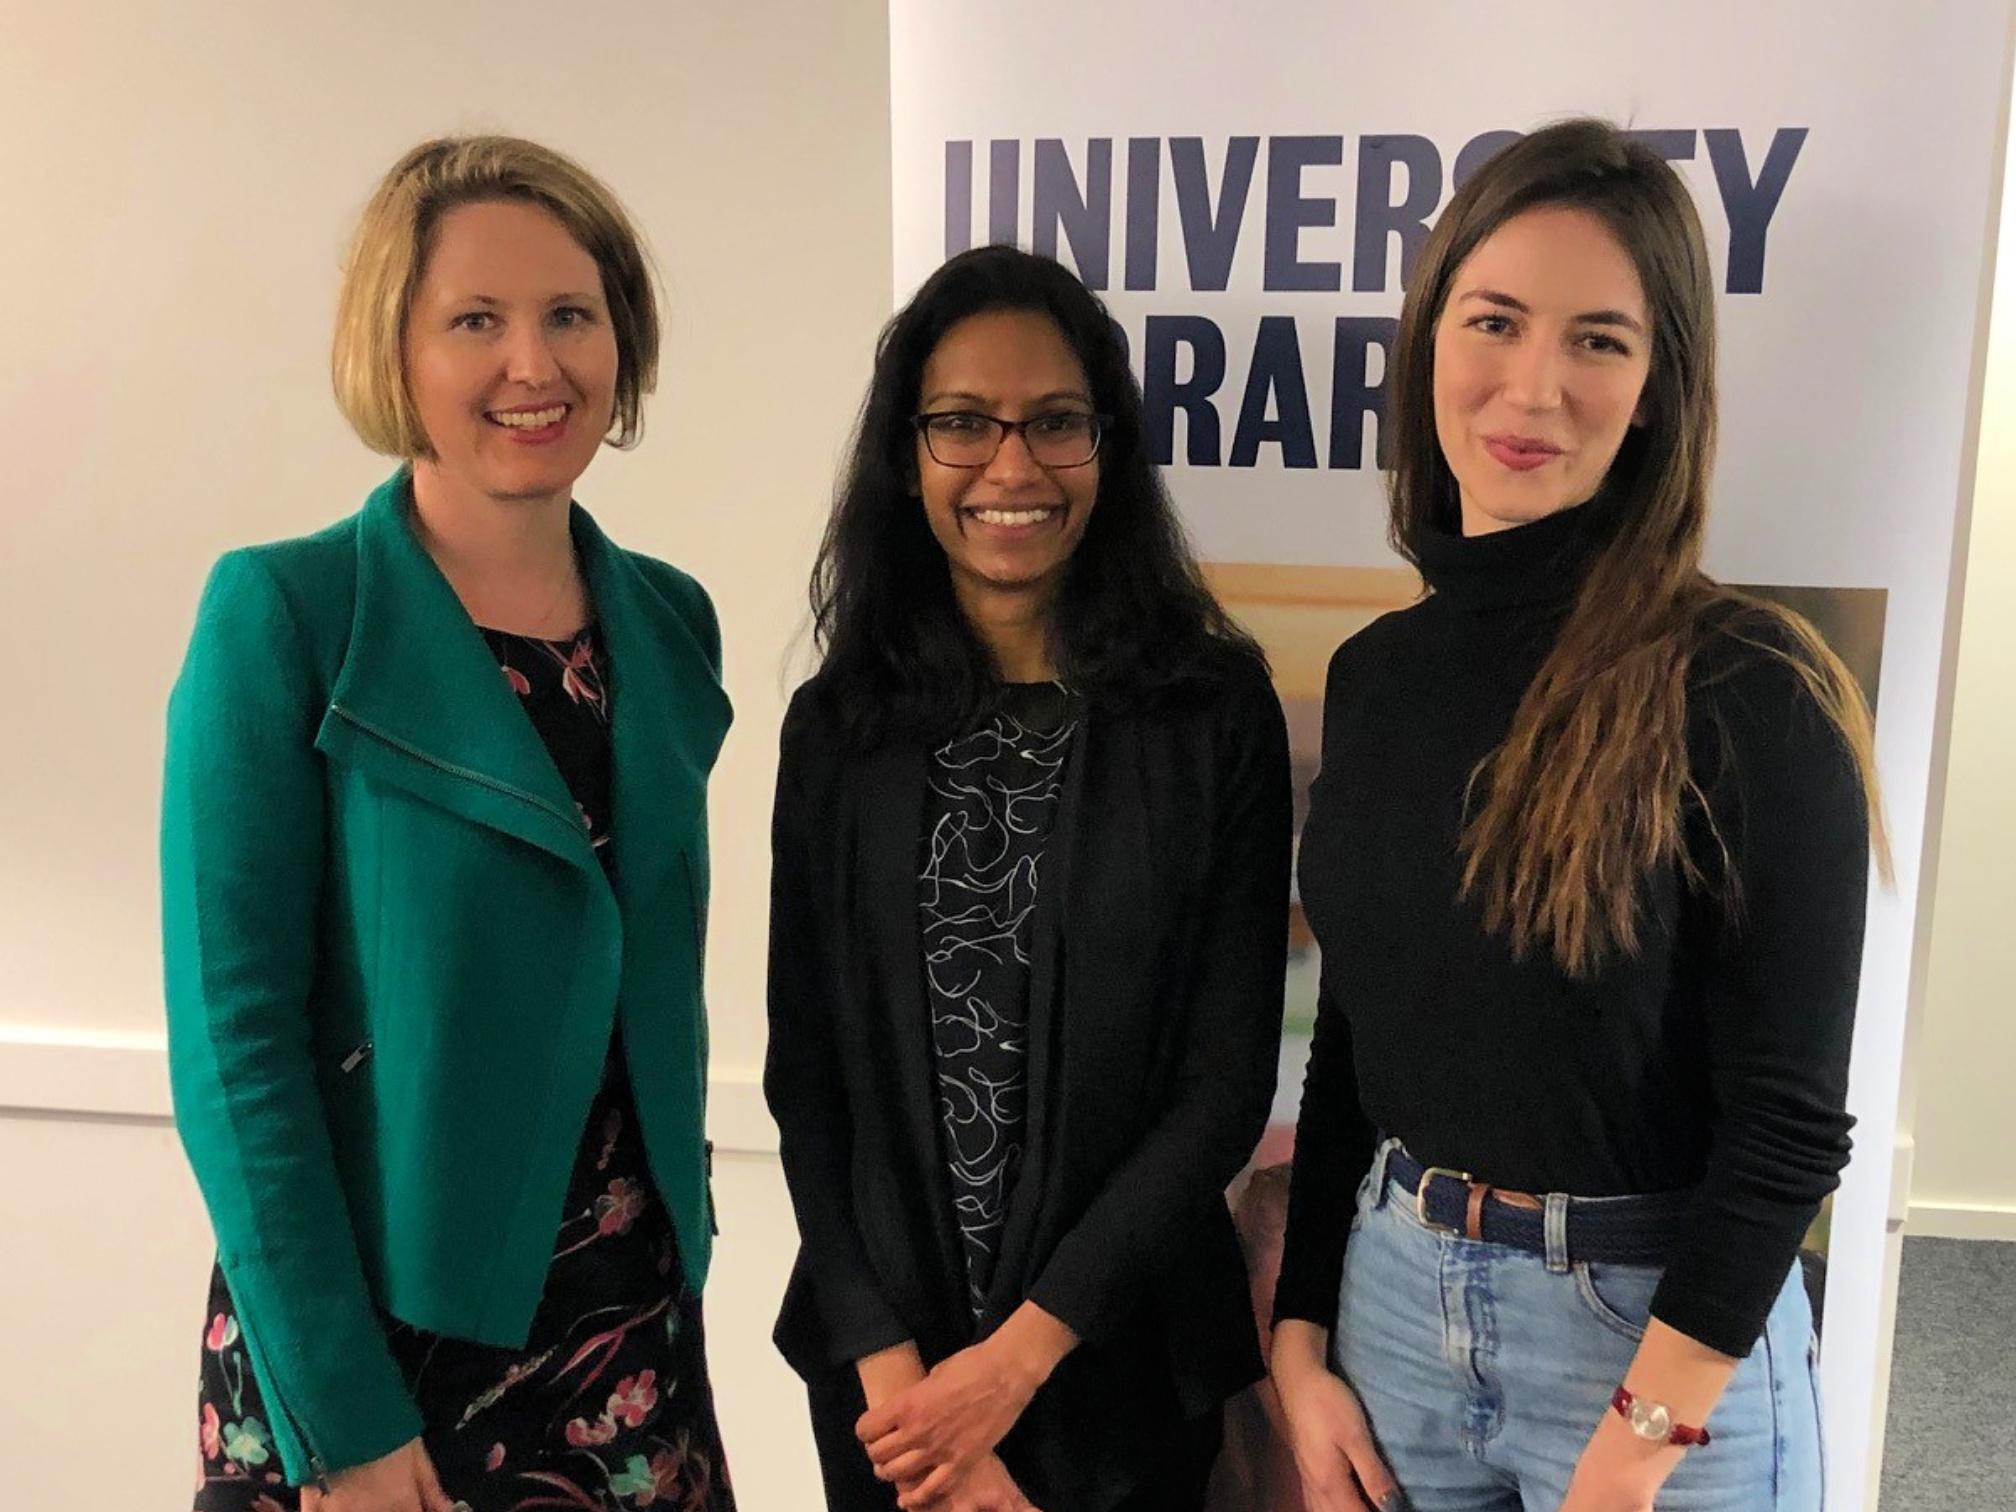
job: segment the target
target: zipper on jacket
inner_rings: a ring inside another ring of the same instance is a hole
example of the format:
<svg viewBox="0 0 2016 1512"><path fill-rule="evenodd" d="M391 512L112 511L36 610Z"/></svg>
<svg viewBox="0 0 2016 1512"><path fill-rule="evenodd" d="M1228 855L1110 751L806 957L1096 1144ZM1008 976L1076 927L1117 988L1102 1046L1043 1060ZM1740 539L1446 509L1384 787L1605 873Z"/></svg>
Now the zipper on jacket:
<svg viewBox="0 0 2016 1512"><path fill-rule="evenodd" d="M578 815L570 815L541 795L524 790L483 773L439 758L362 719L340 704L332 703L330 707L332 713L366 734L439 771L482 786L533 805L558 820L573 833L583 833Z"/></svg>
<svg viewBox="0 0 2016 1512"><path fill-rule="evenodd" d="M328 1464L316 1449L303 1423L289 1407L283 1395L276 1389L268 1389L264 1383L272 1381L273 1374L265 1356L265 1350L248 1329L243 1329L241 1323L241 1332L254 1358L254 1366L261 1369L262 1391L269 1410L284 1418L303 1448L317 1489L325 1495L331 1491Z"/></svg>
<svg viewBox="0 0 2016 1512"><path fill-rule="evenodd" d="M375 1045L374 1040L366 1039L349 1052L340 1063L340 1070L345 1074L353 1073L374 1051Z"/></svg>

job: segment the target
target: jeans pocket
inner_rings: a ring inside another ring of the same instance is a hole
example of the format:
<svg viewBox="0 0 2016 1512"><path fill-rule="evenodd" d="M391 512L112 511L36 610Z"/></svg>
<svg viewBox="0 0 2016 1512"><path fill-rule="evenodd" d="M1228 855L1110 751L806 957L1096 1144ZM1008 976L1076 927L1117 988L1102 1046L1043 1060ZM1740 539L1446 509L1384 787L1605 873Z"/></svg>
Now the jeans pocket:
<svg viewBox="0 0 2016 1512"><path fill-rule="evenodd" d="M1651 1303L1663 1273L1661 1267L1589 1262L1575 1264L1573 1274L1576 1292L1586 1311L1608 1329L1635 1343L1642 1340L1649 1324Z"/></svg>

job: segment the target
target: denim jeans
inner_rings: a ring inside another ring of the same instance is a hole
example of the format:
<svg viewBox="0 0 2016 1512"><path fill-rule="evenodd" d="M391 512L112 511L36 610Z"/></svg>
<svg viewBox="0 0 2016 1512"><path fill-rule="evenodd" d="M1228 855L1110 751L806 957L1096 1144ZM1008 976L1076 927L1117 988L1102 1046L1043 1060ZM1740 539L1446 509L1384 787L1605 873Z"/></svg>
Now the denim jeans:
<svg viewBox="0 0 2016 1512"><path fill-rule="evenodd" d="M1388 1465L1418 1512L1556 1512L1582 1451L1626 1374L1648 1321L1659 1267L1577 1262L1558 1238L1549 1256L1432 1231L1417 1218L1411 1194L1386 1180L1387 1144L1361 1188L1345 1263L1332 1363L1360 1396ZM1688 1452L1655 1501L1660 1510L1815 1512L1824 1505L1813 1317L1795 1265L1754 1350L1739 1366L1707 1425L1713 1442Z"/></svg>

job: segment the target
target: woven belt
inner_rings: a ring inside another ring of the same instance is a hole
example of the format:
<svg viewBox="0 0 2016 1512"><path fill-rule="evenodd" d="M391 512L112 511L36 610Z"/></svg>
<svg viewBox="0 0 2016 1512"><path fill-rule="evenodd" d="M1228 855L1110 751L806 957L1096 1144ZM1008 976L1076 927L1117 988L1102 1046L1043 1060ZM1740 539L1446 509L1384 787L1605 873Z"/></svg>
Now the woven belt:
<svg viewBox="0 0 2016 1512"><path fill-rule="evenodd" d="M1547 1255L1547 1198L1528 1193L1502 1190L1451 1168L1425 1166L1396 1144L1387 1158L1387 1181L1405 1191L1421 1224L1439 1233ZM1683 1234L1694 1206L1694 1193L1680 1192L1603 1198L1564 1198L1566 1247L1571 1263L1664 1264Z"/></svg>

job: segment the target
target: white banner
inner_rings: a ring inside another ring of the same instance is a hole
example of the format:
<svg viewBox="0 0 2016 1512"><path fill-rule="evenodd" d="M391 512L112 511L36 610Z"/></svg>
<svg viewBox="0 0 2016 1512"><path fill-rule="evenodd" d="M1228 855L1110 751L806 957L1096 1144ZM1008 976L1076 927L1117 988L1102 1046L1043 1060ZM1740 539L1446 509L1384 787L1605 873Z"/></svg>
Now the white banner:
<svg viewBox="0 0 2016 1512"><path fill-rule="evenodd" d="M1324 658L1341 634L1411 588L1385 546L1377 397L1408 259L1459 179L1507 135L1568 114L1600 113L1647 134L1695 190L1721 280L1723 436L1708 567L1719 578L1775 590L1817 618L1879 697L1878 744L1898 862L1897 888L1873 896L1852 1090L1858 1152L1834 1207L1824 1363L1835 1508L1869 1505L1887 1358L1886 1219L1902 1217L1909 1164L1893 1159L1931 779L1944 748L1943 675L1960 510L1967 488L2011 50L2008 0L1918 6L1814 0L1689 7L1584 3L1352 5L1331 0L987 3L891 0L894 289L900 303L948 253L989 240L1055 253L1102 293L1125 333L1147 397L1151 439L1216 582L1274 651L1303 761Z"/></svg>

